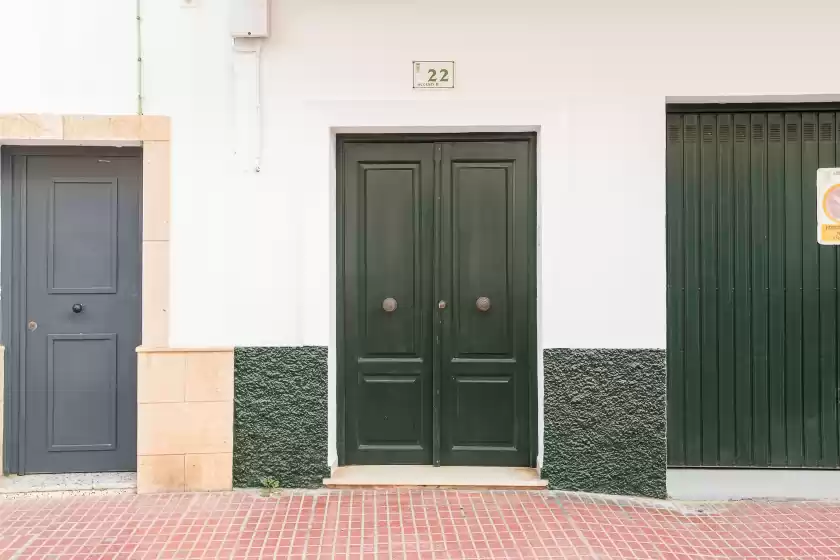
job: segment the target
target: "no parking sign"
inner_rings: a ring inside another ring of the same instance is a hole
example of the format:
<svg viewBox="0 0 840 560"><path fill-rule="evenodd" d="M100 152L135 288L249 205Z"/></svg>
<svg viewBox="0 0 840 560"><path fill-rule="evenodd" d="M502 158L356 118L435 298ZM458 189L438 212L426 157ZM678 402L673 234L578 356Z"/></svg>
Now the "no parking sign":
<svg viewBox="0 0 840 560"><path fill-rule="evenodd" d="M840 168L822 168L817 170L817 200L818 242L824 245L840 245Z"/></svg>

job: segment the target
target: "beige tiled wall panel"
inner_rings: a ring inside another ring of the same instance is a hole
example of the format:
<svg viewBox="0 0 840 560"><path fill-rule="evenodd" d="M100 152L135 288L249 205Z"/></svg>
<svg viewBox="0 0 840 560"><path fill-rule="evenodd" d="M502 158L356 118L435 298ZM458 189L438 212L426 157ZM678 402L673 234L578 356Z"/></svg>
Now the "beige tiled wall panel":
<svg viewBox="0 0 840 560"><path fill-rule="evenodd" d="M138 456L138 473L137 477L138 493L142 488L142 493L183 492L185 488L185 455L158 455L154 456Z"/></svg>
<svg viewBox="0 0 840 560"><path fill-rule="evenodd" d="M140 130L140 136L142 141L169 141L171 136L171 126L169 117L153 115L144 115L141 117Z"/></svg>
<svg viewBox="0 0 840 560"><path fill-rule="evenodd" d="M169 241L170 207L170 145L168 141L146 141L143 145L143 241Z"/></svg>
<svg viewBox="0 0 840 560"><path fill-rule="evenodd" d="M227 490L232 487L233 406L233 349L181 349L140 347L138 353L138 492ZM180 458L180 476L173 475L170 471L179 468L175 458ZM171 489L161 490L168 485ZM176 489L182 483L181 490Z"/></svg>
<svg viewBox="0 0 840 560"><path fill-rule="evenodd" d="M233 402L184 402L182 403L139 403L138 408L138 455L152 455L182 453L217 453L230 451L232 447Z"/></svg>
<svg viewBox="0 0 840 560"><path fill-rule="evenodd" d="M186 354L167 352L165 353L138 353L138 403L169 403L185 401Z"/></svg>
<svg viewBox="0 0 840 560"><path fill-rule="evenodd" d="M185 453L217 453L232 452L233 444L233 400L221 402L187 402L183 422L187 436L184 448Z"/></svg>
<svg viewBox="0 0 840 560"><path fill-rule="evenodd" d="M196 353L190 356L186 363L185 401L193 402L215 401L233 402L233 352L208 352L206 353Z"/></svg>
<svg viewBox="0 0 840 560"><path fill-rule="evenodd" d="M164 347L168 345L169 318L168 314L169 306L169 243L165 241L144 241L142 249L143 257L142 299L143 303L142 316L142 342L144 346L157 346ZM159 273L160 270L167 270L166 276Z"/></svg>
<svg viewBox="0 0 840 560"><path fill-rule="evenodd" d="M232 489L232 453L216 453L214 454L187 454L185 462L185 490L190 491L219 491Z"/></svg>

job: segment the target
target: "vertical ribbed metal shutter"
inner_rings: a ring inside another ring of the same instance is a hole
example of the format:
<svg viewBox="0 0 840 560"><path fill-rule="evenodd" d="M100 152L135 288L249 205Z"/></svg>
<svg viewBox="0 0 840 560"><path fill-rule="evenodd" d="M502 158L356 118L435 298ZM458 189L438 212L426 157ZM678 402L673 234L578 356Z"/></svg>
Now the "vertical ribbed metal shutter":
<svg viewBox="0 0 840 560"><path fill-rule="evenodd" d="M838 467L838 284L840 260L835 248L816 244L816 169L840 163L840 112L802 111L707 112L700 109L667 114L667 167L668 457L670 466Z"/></svg>

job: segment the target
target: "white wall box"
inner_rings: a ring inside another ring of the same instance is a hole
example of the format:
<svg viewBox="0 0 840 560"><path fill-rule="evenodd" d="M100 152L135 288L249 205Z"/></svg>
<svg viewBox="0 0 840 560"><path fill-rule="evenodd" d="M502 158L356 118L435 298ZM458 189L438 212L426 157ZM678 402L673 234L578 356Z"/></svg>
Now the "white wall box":
<svg viewBox="0 0 840 560"><path fill-rule="evenodd" d="M269 36L269 4L270 0L233 0L231 3L231 35L234 37L245 38L243 37L264 38Z"/></svg>

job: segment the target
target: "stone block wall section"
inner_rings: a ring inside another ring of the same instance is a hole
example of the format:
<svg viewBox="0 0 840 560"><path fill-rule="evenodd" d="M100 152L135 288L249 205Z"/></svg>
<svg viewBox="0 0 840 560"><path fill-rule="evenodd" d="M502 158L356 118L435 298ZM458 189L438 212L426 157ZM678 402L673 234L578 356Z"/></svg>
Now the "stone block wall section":
<svg viewBox="0 0 840 560"><path fill-rule="evenodd" d="M207 349L147 348L140 347L138 351L138 459L137 467L138 493L230 490L232 486L234 363L234 348Z"/></svg>

